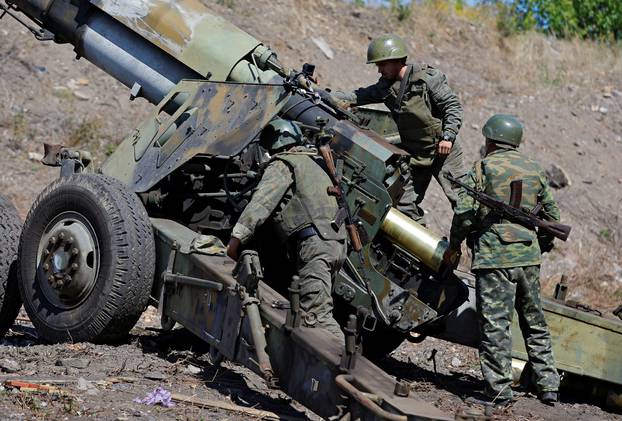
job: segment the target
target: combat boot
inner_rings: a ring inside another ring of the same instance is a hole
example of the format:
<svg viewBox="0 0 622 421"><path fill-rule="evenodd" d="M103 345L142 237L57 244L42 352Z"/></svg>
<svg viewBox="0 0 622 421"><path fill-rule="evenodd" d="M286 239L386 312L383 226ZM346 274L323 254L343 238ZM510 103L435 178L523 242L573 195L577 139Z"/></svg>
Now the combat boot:
<svg viewBox="0 0 622 421"><path fill-rule="evenodd" d="M542 392L539 397L540 401L545 404L552 406L557 402L559 401L559 393L555 391L549 391L545 392Z"/></svg>

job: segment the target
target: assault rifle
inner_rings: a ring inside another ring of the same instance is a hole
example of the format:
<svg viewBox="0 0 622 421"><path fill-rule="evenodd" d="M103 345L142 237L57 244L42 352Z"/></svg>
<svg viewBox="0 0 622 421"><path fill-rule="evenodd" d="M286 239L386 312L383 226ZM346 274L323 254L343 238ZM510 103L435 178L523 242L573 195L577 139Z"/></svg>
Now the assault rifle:
<svg viewBox="0 0 622 421"><path fill-rule="evenodd" d="M325 130L326 120L317 117L316 122L319 130L316 134L316 144L319 154L322 158L326 166L327 172L333 185L329 187L327 193L330 195L335 196L339 209L330 225L337 229L345 222L346 230L348 234L352 248L357 254L361 265L365 267L365 261L362 250L362 243L358 229L354 220L341 185L341 172L337 167L333 158L333 153L330 145L333 135L329 130ZM368 280L364 275L359 273L350 260L346 259L345 263L352 272L352 273L365 288L372 301L374 307L379 317L386 325L390 325L390 321L384 312L381 304L376 294L372 289Z"/></svg>
<svg viewBox="0 0 622 421"><path fill-rule="evenodd" d="M328 188L328 194L336 198L339 210L332 223L333 227L337 229L345 222L346 227L353 250L360 254L362 248L362 244L357 226L353 220L350 210L341 186L341 175L337 170L333 157L332 151L329 143L332 138L332 134L326 132L324 129L326 122L320 119L317 123L320 131L317 134L317 145L318 151L326 166L328 175L333 185Z"/></svg>
<svg viewBox="0 0 622 421"><path fill-rule="evenodd" d="M538 228L538 230L549 234L563 241L566 241L571 230L570 226L542 219L537 216L542 207L538 204L534 209L530 211L520 207L520 200L516 200L517 192L522 190L522 182L520 181L513 181L511 199L509 204L494 198L482 192L476 190L461 182L452 176L448 174L444 176L451 182L465 189L466 193L482 204L489 208L501 217L509 220L530 229Z"/></svg>

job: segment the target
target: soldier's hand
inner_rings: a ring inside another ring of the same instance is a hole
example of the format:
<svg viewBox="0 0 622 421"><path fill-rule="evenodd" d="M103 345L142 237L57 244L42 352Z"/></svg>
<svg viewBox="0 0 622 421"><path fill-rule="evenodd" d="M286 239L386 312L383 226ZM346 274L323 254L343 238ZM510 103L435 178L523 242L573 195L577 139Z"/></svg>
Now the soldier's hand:
<svg viewBox="0 0 622 421"><path fill-rule="evenodd" d="M239 248L241 244L240 240L239 239L235 237L231 237L228 243L227 248L227 256L228 256L232 259L237 261L237 260L239 256Z"/></svg>
<svg viewBox="0 0 622 421"><path fill-rule="evenodd" d="M457 266L458 261L460 256L460 251L451 248L447 248L444 253L443 256L443 261L447 266L451 266L452 267Z"/></svg>
<svg viewBox="0 0 622 421"><path fill-rule="evenodd" d="M450 152L453 145L453 143L449 141L445 140L441 140L438 144L437 147L437 151L439 155L444 156L448 155Z"/></svg>

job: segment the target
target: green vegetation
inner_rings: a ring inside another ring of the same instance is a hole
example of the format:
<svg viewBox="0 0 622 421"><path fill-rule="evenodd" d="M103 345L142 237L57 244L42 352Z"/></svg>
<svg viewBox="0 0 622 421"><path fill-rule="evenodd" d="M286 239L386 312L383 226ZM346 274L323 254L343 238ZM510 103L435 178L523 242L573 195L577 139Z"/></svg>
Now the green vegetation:
<svg viewBox="0 0 622 421"><path fill-rule="evenodd" d="M408 19L412 13L412 7L408 4L404 3L399 0L390 0L391 8L392 12L395 14L399 21L403 21Z"/></svg>
<svg viewBox="0 0 622 421"><path fill-rule="evenodd" d="M598 234L600 238L606 241L608 241L612 239L612 230L608 228L604 228L600 230Z"/></svg>
<svg viewBox="0 0 622 421"><path fill-rule="evenodd" d="M497 8L498 26L502 33L508 35L518 32L535 29L550 33L556 36L565 38L579 36L577 37L604 40L622 40L622 2L618 0L525 0L503 1L482 1Z"/></svg>
<svg viewBox="0 0 622 421"><path fill-rule="evenodd" d="M87 118L77 124L71 120L68 125L69 132L67 142L67 146L74 147L80 147L84 148L88 145L92 144L92 142L99 141L101 129L104 123L99 119L89 119Z"/></svg>
<svg viewBox="0 0 622 421"><path fill-rule="evenodd" d="M29 133L29 128L28 123L25 112L21 111L14 115L11 126L13 137L17 140L21 140L26 137Z"/></svg>
<svg viewBox="0 0 622 421"><path fill-rule="evenodd" d="M461 0L385 0L380 2L381 7L388 7L400 22L407 19L412 15L412 9L421 6L432 6L436 9L446 11L453 9L457 14L464 15L481 13L496 16L499 30L506 36L530 30L537 30L563 38L569 38L576 37L608 41L622 41L622 1L617 0ZM358 6L378 4L375 0L352 0Z"/></svg>

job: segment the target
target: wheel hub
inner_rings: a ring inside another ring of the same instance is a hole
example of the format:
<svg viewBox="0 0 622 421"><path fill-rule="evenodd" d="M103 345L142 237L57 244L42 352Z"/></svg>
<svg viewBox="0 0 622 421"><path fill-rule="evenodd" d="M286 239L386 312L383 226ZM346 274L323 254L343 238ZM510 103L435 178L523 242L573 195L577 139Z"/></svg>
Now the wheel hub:
<svg viewBox="0 0 622 421"><path fill-rule="evenodd" d="M77 304L89 294L96 283L99 266L99 245L94 230L88 221L80 214L71 212L59 216L50 223L40 241L39 268L39 277L44 294L52 301L58 305L66 306Z"/></svg>

